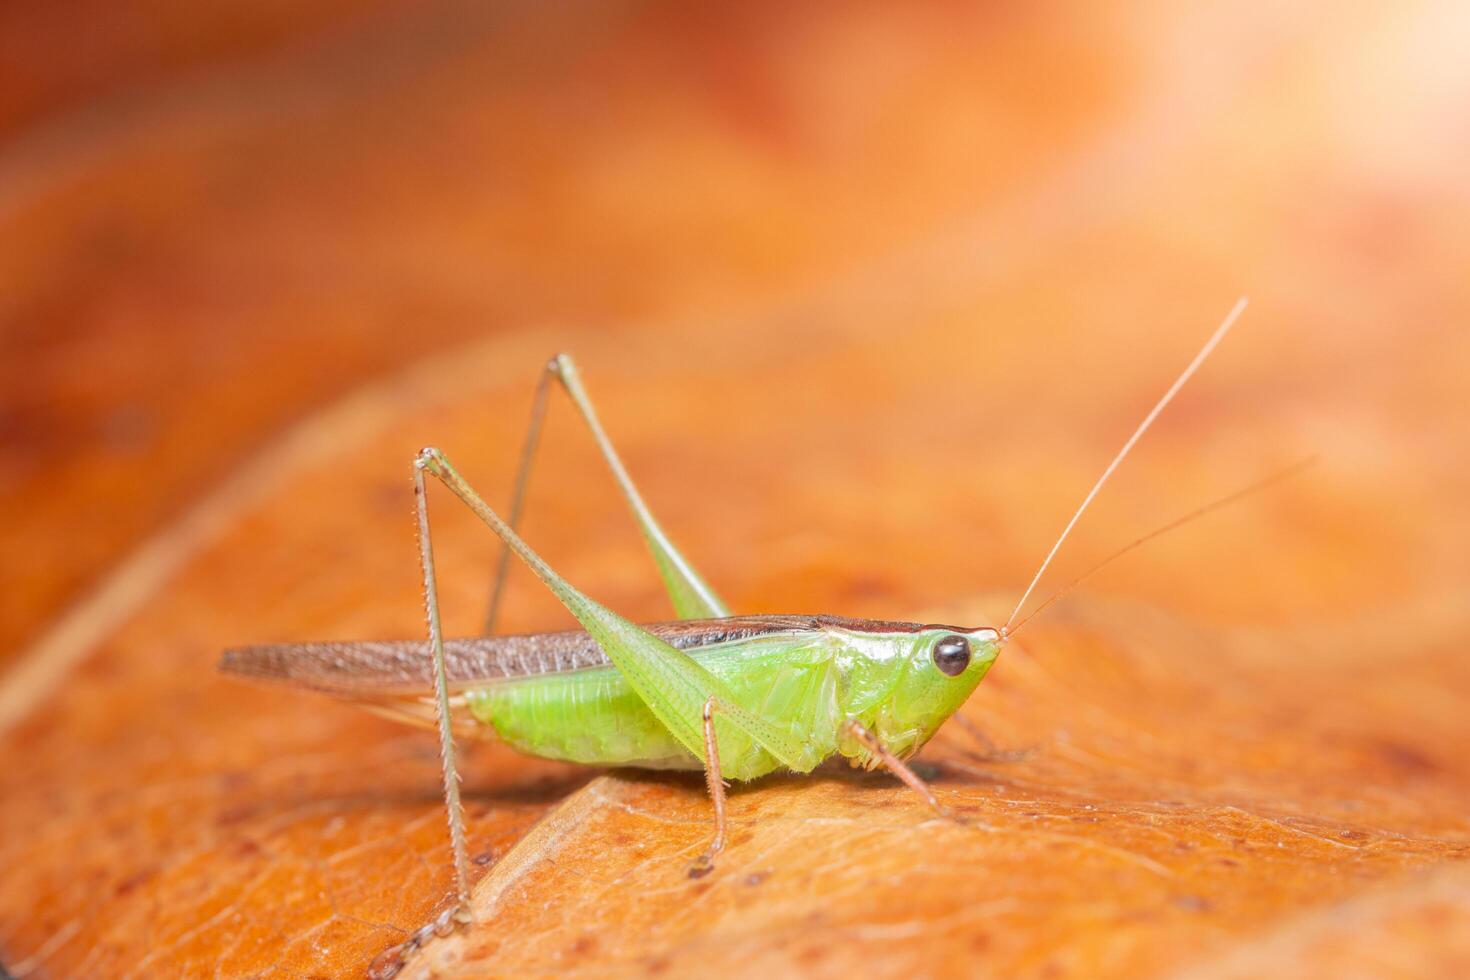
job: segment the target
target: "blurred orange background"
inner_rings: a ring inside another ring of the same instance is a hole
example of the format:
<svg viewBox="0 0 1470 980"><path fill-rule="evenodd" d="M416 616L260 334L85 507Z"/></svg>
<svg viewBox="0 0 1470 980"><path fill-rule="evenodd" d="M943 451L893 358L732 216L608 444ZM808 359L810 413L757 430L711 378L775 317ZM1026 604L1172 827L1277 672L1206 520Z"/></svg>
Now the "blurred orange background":
<svg viewBox="0 0 1470 980"><path fill-rule="evenodd" d="M653 508L739 610L902 616L948 607L1000 619L1103 462L1239 294L1252 310L1093 512L1049 587L1151 526L1309 453L1322 460L1310 474L1150 546L1089 586L1101 611L1064 613L1015 662L1092 663L1069 629L1132 637L1120 657L1172 656L1180 622L1201 637L1249 635L1206 666L1183 649L1173 669L1254 677L1260 686L1220 695L1195 734L1117 750L1143 774L1121 795L1096 762L1005 777L1052 801L1181 799L1371 836L1394 860L1291 852L1291 872L1246 859L1254 886L1199 885L1219 919L1142 921L1132 886L1078 872L1077 891L1116 895L1107 916L1069 918L1079 894L1043 891L990 947L966 923L943 932L931 959L885 959L930 918L898 924L872 875L853 898L817 875L807 905L842 905L850 920L807 923L799 894L780 906L792 931L761 949L771 973L841 973L847 961L804 957L814 934L876 973L996 971L1061 976L1340 970L1344 936L1363 936L1350 964L1371 974L1457 975L1470 957L1470 877L1435 869L1468 853L1465 696L1470 576L1470 9L1461 3L1083 4L412 4L341 2L315 5L11 4L0 8L0 628L0 963L29 976L353 974L428 918L446 885L430 741L342 708L232 686L212 675L218 649L242 641L415 635L420 623L406 475L413 448L438 442L498 501L508 485L537 367L553 350L572 349ZM572 581L638 619L667 615L643 555L585 439L564 412L554 415L526 533ZM732 936L774 928L737 901L671 935L628 936L611 887L579 970L672 970L754 963ZM468 778L476 838L498 858L588 776L487 750ZM973 718L1003 743L1058 746L1072 696L1002 662ZM450 631L472 631L493 551L488 536L443 505ZM1261 732L1261 750L1169 784L1140 755L1214 751L1220 731ZM543 923L524 921L479 970L567 968ZM1168 704L1189 724L1201 695L1096 679L1118 720ZM632 781L622 791L703 820L697 783ZM517 578L507 627L564 626L554 603ZM807 794L784 784L742 796L846 806L843 782ZM1024 879L1067 874L1063 855L1013 869ZM1004 701L1008 682L1055 713ZM1361 796L1365 811L1337 813L1327 801Z"/></svg>

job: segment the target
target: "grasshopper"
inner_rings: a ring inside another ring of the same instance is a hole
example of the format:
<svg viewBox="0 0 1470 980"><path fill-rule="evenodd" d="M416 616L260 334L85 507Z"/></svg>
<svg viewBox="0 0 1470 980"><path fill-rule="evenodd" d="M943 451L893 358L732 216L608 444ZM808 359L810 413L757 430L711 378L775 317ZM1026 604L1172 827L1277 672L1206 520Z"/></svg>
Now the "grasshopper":
<svg viewBox="0 0 1470 980"><path fill-rule="evenodd" d="M1242 297L1120 449L1068 521L1004 624L997 628L856 619L830 615L734 615L659 526L605 433L573 360L563 353L550 360L538 386L507 520L502 519L437 448L424 448L413 462L412 474L428 628L428 650L419 642L338 642L246 647L225 651L220 669L235 675L282 682L356 702L405 721L438 728L455 880L454 909L441 923L470 923L470 874L454 744L455 732L496 739L526 754L592 765L703 770L713 805L714 835L689 872L695 878L709 873L727 841L726 779L748 781L780 769L807 774L832 755L845 757L854 767L888 769L938 812L947 813L928 785L906 763L969 697L1018 629L1088 576L1143 541L1249 491L1239 491L1131 543L1018 621L1018 617L1064 541L1118 465L1234 324L1247 303ZM552 381L563 389L592 435L647 542L678 620L642 625L633 623L576 589L524 542L516 531ZM483 637L447 640L442 636L425 478L434 477L474 512L503 542ZM582 625L582 630L491 636L511 554L522 560Z"/></svg>

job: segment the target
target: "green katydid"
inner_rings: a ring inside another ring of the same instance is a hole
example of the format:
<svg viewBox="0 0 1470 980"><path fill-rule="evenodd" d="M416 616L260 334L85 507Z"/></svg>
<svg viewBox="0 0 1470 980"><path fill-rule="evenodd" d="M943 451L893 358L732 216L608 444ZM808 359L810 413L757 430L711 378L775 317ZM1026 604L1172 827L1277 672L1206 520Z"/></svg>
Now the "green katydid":
<svg viewBox="0 0 1470 980"><path fill-rule="evenodd" d="M377 711L438 728L455 875L454 921L469 922L470 875L455 759L455 732L494 738L528 754L589 764L704 770L714 810L714 837L689 873L707 874L726 842L725 779L751 780L781 768L804 774L836 754L858 767L888 769L940 813L945 810L925 782L905 764L979 685L1009 638L1063 593L1055 594L1024 620L1017 619L1053 558L1095 496L1154 420L1228 332L1247 304L1242 297L1115 455L1060 533L1003 627L970 627L852 619L829 615L735 616L668 538L643 500L606 435L571 358L553 357L539 384L507 522L494 511L436 448L423 449L412 466L429 637L428 655L418 642L355 642L245 647L225 652L221 666L228 673L279 681L359 702ZM640 526L679 620L638 626L585 595L557 574L516 532L551 381L563 388L586 424ZM442 638L424 474L437 478L491 528L503 543L483 638ZM508 636L491 634L511 553L522 560L580 622L583 630ZM1237 493L1193 513L1191 518L1241 495Z"/></svg>

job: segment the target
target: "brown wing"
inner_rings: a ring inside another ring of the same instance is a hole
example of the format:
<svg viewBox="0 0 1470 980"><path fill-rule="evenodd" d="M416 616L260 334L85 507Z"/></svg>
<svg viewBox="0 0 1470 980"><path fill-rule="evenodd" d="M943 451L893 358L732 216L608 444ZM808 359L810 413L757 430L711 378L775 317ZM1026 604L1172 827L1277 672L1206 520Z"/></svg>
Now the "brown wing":
<svg viewBox="0 0 1470 980"><path fill-rule="evenodd" d="M432 686L432 670L426 641L388 641L380 642L334 642L252 646L225 650L219 668L227 674L282 683L348 698L426 693ZM584 630L456 639L445 641L446 669L451 688L458 689L517 678L608 666L608 658ZM916 624L879 622L828 616L772 615L649 623L645 629L679 649L688 650L770 634L810 632L826 627L912 631Z"/></svg>

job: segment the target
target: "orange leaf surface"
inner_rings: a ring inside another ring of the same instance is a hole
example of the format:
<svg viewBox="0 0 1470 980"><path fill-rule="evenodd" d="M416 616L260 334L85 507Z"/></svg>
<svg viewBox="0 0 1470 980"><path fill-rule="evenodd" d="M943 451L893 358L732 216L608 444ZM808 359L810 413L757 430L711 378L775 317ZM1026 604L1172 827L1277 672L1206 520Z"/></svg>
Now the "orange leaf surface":
<svg viewBox="0 0 1470 980"><path fill-rule="evenodd" d="M1395 5L1373 13L1303 2L1218 13L1161 9L1137 21L1091 8L776 6L701 14L655 4L608 11L350 6L310 22L267 12L235 33L201 28L180 9L169 54L127 46L29 61L28 89L0 100L0 280L7 537L0 663L0 964L22 976L355 976L434 917L451 885L433 738L313 696L238 684L214 672L221 648L251 641L417 637L422 628L407 465L420 445L439 444L494 502L506 498L537 367L557 348L575 351L611 435L670 533L737 609L996 623L1108 456L1236 296L1248 290L1253 309L1091 511L1042 594L1148 528L1310 453L1316 468L1149 545L1026 629L918 763L963 822L938 820L891 778L834 768L735 789L731 845L714 875L685 875L711 828L700 778L584 770L474 745L464 766L478 925L415 950L401 975L638 974L1148 976L1463 976L1470 968L1469 560L1468 238L1465 17L1450 7ZM574 584L635 619L667 616L651 565L584 433L554 405L525 534ZM434 512L447 629L472 633L486 597L494 540L444 494ZM508 594L506 629L559 628L568 619L527 575ZM38 15L0 34L63 53L64 30Z"/></svg>

